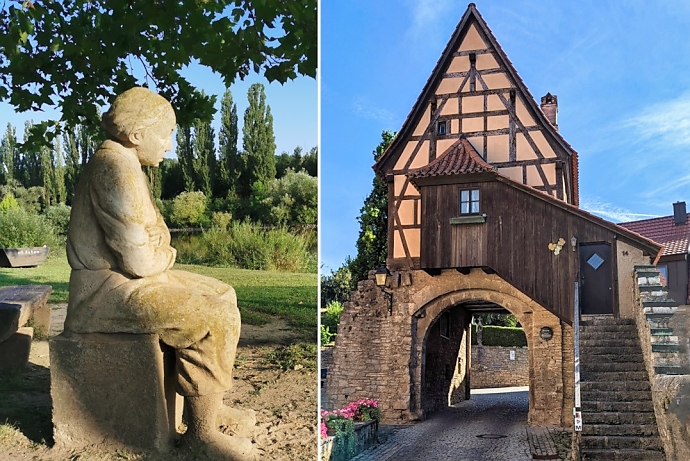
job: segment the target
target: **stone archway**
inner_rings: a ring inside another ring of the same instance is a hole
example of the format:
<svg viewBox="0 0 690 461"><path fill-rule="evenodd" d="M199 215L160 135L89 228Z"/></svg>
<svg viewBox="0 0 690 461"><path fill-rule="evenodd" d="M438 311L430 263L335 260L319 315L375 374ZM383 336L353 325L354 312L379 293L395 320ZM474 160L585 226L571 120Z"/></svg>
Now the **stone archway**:
<svg viewBox="0 0 690 461"><path fill-rule="evenodd" d="M357 398L376 398L385 421L423 419L425 415L421 394L424 382L423 367L427 332L433 323L445 309L470 301L483 300L501 306L516 316L525 329L529 351L530 379L530 398L529 421L536 424L571 426L574 390L573 369L573 330L547 309L521 292L500 276L476 268L465 274L451 268L435 275L419 270L399 272L392 278L397 281L390 288L393 294L392 305L374 281L373 271L368 280L360 282L350 302L346 304L341 319L332 362L327 374L326 401L329 408L338 408ZM539 329L546 326L553 330L553 336L548 342L539 337Z"/></svg>
<svg viewBox="0 0 690 461"><path fill-rule="evenodd" d="M572 328L562 322L553 314L518 290L496 274L487 274L480 269L474 269L467 276L454 271L447 271L436 277L433 284L415 294L413 299L418 307L412 315L412 334L413 344L410 370L411 392L411 410L421 418L425 417L430 400L424 398L425 385L426 349L429 333L437 320L450 309L472 301L489 301L502 307L515 315L525 330L528 345L530 374L530 405L528 419L531 423L568 425L567 415L572 404ZM548 342L539 337L539 330L545 325L553 330L553 336Z"/></svg>

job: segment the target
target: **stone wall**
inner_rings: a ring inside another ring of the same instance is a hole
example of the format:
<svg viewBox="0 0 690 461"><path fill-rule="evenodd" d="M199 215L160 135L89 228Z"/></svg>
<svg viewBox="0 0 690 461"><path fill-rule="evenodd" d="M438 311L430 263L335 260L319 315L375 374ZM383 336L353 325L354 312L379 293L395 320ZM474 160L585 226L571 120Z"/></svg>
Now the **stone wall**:
<svg viewBox="0 0 690 461"><path fill-rule="evenodd" d="M334 347L330 346L320 348L320 383L321 393L320 408L326 408L328 404L327 403L325 390L326 388L326 380L328 371L331 367L333 359L333 348ZM323 377L324 369L326 373L326 377Z"/></svg>
<svg viewBox="0 0 690 461"><path fill-rule="evenodd" d="M374 282L372 272L369 280L361 282L344 308L333 355L333 365L329 368L325 395L328 408L338 408L357 398L374 398L379 400L384 421L421 419L427 417L429 401L438 402L441 394L430 398L426 394L426 350L434 323L449 308L478 300L493 302L513 313L524 327L529 347L529 362L531 370L529 422L535 424L572 425L573 383L572 328L562 323L559 318L525 295L496 274L488 274L480 269L474 269L467 275L454 270L444 270L441 274L433 276L423 271L393 273L391 291L393 295L392 316L388 310L388 301ZM445 376L445 364L440 373L436 370L435 377L449 387L454 386L448 398L458 398L462 395L464 376L456 369L450 379ZM555 332L549 342L539 338L539 330L546 325ZM457 348L454 357L465 357Z"/></svg>
<svg viewBox="0 0 690 461"><path fill-rule="evenodd" d="M659 286L652 291L643 292L644 286L656 283L646 276L644 281L635 280L635 301L633 305L634 315L643 355L652 390L652 397L657 425L667 459L673 461L690 459L690 375L686 374L673 375L659 374L655 370L669 364L664 361L675 359L681 366L683 372L687 373L688 361L688 352L690 324L690 306L681 306L664 321L660 325L655 322L650 323L644 310L644 301L665 298L666 294L661 291L665 288ZM670 328L681 346L678 354L653 352L652 345L654 341L650 326Z"/></svg>
<svg viewBox="0 0 690 461"><path fill-rule="evenodd" d="M466 399L466 364L467 360L466 351L466 311L459 306L448 310L441 315L430 328L427 336L424 360L425 375L424 384L424 399L422 405L426 411L433 411L444 408L450 405ZM445 325L448 331L442 331Z"/></svg>
<svg viewBox="0 0 690 461"><path fill-rule="evenodd" d="M472 346L471 388L476 389L499 387L524 386L529 386L529 355L527 347ZM512 350L514 354L514 361L509 357Z"/></svg>
<svg viewBox="0 0 690 461"><path fill-rule="evenodd" d="M402 310L398 302L399 294L394 289L393 312L390 316L388 301L374 281L372 272L370 279L359 282L357 291L352 293L351 301L346 303L341 316L336 339L332 365L328 370L327 383L324 393L327 409L340 408L352 401L361 398L370 398L377 399L382 413L387 420L405 420L418 419L410 410L410 382L409 365L412 342L410 335L410 314Z"/></svg>

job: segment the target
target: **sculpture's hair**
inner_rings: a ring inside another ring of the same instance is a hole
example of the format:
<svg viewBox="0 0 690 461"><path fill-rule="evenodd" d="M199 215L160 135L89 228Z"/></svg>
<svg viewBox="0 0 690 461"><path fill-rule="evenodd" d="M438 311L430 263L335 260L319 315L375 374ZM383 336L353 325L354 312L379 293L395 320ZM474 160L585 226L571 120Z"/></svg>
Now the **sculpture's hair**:
<svg viewBox="0 0 690 461"><path fill-rule="evenodd" d="M166 99L146 88L140 87L134 87L117 96L108 111L103 114L101 125L104 130L116 139L122 141L127 141L131 135L154 125L164 117L172 117L173 121L175 117L173 108Z"/></svg>

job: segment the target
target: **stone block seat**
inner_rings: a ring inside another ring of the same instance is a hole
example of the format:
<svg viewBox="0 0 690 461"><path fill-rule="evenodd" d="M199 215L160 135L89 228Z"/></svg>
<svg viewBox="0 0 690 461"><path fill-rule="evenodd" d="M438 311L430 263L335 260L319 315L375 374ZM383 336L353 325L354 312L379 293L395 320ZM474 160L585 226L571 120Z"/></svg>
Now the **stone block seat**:
<svg viewBox="0 0 690 461"><path fill-rule="evenodd" d="M40 329L47 334L50 329L51 313L47 301L52 291L52 287L45 285L25 285L21 286L9 286L0 288L0 369L6 369L23 367L28 363L31 345L34 333L34 328Z"/></svg>
<svg viewBox="0 0 690 461"><path fill-rule="evenodd" d="M172 448L182 416L182 397L176 394L174 386L175 370L174 350L161 343L156 334L105 334L101 333L81 334L64 332L50 341L51 394L53 405L54 440L56 444L70 447L100 444L111 446L134 447L164 452Z"/></svg>

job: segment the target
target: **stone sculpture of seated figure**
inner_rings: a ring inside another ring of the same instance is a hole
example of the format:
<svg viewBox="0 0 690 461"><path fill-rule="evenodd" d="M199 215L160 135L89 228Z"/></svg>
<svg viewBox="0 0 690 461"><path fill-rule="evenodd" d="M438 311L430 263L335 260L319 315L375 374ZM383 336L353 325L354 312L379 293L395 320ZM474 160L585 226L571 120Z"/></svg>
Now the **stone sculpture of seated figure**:
<svg viewBox="0 0 690 461"><path fill-rule="evenodd" d="M231 387L233 366L240 332L240 318L234 289L218 280L172 269L177 252L170 245L170 234L159 211L152 201L142 166L157 166L172 147L171 136L175 127L175 113L167 100L147 89L136 87L117 97L112 106L103 116L102 125L108 136L88 162L81 175L73 202L67 242L67 256L72 270L69 285L69 301L65 330L76 333L112 333L157 334L162 342L175 349L177 393L184 396L188 428L182 444L206 450L224 459L237 460L255 459L256 454L249 439L222 434L218 429L217 418L229 414L236 417L243 412L222 406L223 394Z"/></svg>

